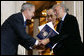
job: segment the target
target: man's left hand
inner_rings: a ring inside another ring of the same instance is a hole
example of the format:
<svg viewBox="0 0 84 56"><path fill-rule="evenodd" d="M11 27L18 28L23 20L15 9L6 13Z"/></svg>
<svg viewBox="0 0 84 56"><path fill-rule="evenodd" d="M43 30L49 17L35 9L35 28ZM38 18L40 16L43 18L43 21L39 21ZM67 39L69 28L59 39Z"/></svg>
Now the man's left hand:
<svg viewBox="0 0 84 56"><path fill-rule="evenodd" d="M50 42L49 38L47 38L42 40L41 39L41 43L44 45L48 44Z"/></svg>

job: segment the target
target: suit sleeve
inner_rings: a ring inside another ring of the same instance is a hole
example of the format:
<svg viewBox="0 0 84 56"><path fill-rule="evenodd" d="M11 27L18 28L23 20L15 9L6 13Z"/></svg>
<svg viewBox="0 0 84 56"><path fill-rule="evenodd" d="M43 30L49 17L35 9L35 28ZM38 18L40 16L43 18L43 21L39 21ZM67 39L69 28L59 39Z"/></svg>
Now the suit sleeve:
<svg viewBox="0 0 84 56"><path fill-rule="evenodd" d="M60 41L64 40L65 38L65 40L68 39L69 39L74 37L79 38L80 36L79 30L78 23L75 17L72 17L70 19L72 18L73 19L68 21L65 27L65 31L64 29L65 32L61 33L60 34L55 36L51 38L49 38L51 43L53 43L54 44L59 42Z"/></svg>
<svg viewBox="0 0 84 56"><path fill-rule="evenodd" d="M20 18L17 17L19 16L14 15L10 17L10 19L11 17L10 24L12 28L19 38L20 39L24 42L20 42L21 45L27 46L30 47L28 46L33 46L35 43L36 39L35 39L27 34L24 28L24 24L23 26L22 22ZM25 43L27 44L24 44Z"/></svg>

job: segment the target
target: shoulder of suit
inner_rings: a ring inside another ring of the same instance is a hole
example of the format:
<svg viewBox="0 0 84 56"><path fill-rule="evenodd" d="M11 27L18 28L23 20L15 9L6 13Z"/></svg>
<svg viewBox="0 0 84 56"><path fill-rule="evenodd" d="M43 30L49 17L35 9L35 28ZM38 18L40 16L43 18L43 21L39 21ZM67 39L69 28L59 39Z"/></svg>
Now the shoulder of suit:
<svg viewBox="0 0 84 56"><path fill-rule="evenodd" d="M72 15L68 15L72 18L76 18L76 17Z"/></svg>
<svg viewBox="0 0 84 56"><path fill-rule="evenodd" d="M21 13L17 13L10 15L7 20L19 20L17 19L22 17Z"/></svg>
<svg viewBox="0 0 84 56"><path fill-rule="evenodd" d="M17 13L15 13L10 16L11 17L16 17L21 16L21 12Z"/></svg>
<svg viewBox="0 0 84 56"><path fill-rule="evenodd" d="M69 18L69 20L74 21L76 21L77 20L75 16L70 14L68 14L67 18Z"/></svg>

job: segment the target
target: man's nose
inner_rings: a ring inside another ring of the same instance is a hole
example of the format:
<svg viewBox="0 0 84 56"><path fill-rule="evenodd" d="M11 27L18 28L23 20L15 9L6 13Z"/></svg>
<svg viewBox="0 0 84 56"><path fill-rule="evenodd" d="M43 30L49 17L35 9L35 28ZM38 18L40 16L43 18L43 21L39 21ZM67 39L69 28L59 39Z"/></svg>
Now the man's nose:
<svg viewBox="0 0 84 56"><path fill-rule="evenodd" d="M53 13L56 15L57 13L58 12Z"/></svg>
<svg viewBox="0 0 84 56"><path fill-rule="evenodd" d="M53 18L49 17L49 21L50 20Z"/></svg>
<svg viewBox="0 0 84 56"><path fill-rule="evenodd" d="M34 12L33 15L34 17Z"/></svg>

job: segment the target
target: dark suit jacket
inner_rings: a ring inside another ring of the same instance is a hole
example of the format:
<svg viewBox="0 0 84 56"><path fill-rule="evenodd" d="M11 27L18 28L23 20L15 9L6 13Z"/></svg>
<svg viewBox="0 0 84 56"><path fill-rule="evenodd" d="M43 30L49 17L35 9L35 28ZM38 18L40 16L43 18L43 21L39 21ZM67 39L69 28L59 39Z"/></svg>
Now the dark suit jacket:
<svg viewBox="0 0 84 56"><path fill-rule="evenodd" d="M79 54L79 55L83 54L83 49L82 51L83 46L81 40L79 29L78 23L76 19L77 18L71 15L67 14L65 17L61 30L60 34L55 36L51 38L50 37L50 42L54 45L56 43L58 43L56 47L54 49L54 54L57 55L75 55ZM57 32L58 30L59 26L58 28L59 24L58 23L57 28Z"/></svg>
<svg viewBox="0 0 84 56"><path fill-rule="evenodd" d="M27 34L25 30L24 24L24 20L22 14L23 13L19 13L11 15L2 25L1 28L1 55L16 55L17 53L19 43L20 44L26 48L27 49L29 49L30 46L33 46L36 40L37 39L35 39Z"/></svg>

